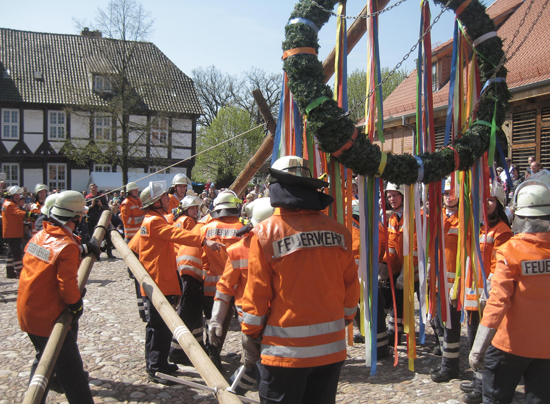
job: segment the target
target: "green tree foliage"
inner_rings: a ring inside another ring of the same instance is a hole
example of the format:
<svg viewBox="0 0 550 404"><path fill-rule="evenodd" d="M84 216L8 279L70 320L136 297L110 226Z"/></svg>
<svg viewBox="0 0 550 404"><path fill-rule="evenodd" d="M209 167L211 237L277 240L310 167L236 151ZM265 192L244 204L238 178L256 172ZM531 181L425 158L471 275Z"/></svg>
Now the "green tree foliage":
<svg viewBox="0 0 550 404"><path fill-rule="evenodd" d="M193 171L193 178L198 181L214 180L219 187L228 187L235 179L242 170L250 158L257 150L263 141L265 134L261 127L239 137L196 157L196 165ZM210 126L202 126L199 130L197 142L197 149L199 153L219 144L224 141L249 130L255 126L248 111L240 107L230 105L219 108L217 115L212 121Z"/></svg>
<svg viewBox="0 0 550 404"><path fill-rule="evenodd" d="M351 116L355 121L359 121L364 117L365 111L366 87L366 70L357 69L348 75L347 87L348 91L348 102L349 110L352 110ZM406 68L400 68L382 85L383 99L386 99L408 75ZM391 70L387 67L382 67L381 72L382 80L388 77Z"/></svg>

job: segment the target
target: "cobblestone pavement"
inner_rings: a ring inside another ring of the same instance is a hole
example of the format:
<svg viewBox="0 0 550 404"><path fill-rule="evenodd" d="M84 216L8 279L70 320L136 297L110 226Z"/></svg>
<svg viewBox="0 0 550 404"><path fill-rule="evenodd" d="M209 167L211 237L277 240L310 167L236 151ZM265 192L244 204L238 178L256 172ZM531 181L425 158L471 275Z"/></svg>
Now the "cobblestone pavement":
<svg viewBox="0 0 550 404"><path fill-rule="evenodd" d="M133 281L129 279L123 259L106 259L104 253L101 261L95 264L88 283L83 316L80 320L78 343L96 403L217 403L216 399L207 391L179 385L168 387L157 385L148 381L144 366L144 346L145 326L138 316ZM405 346L399 346L399 364L394 368L392 359L388 358L378 362L378 375L372 376L364 361L364 344L357 344L348 350L348 357L342 370L336 402L344 404L367 403L385 403L460 404L462 395L459 386L462 380L470 379L472 374L467 365L467 340L463 331L460 362L461 366L460 379L438 385L430 380L429 371L440 363L440 358L430 354L433 344L433 336L428 334L426 346L418 346L414 372L408 370ZM26 334L19 329L16 312L17 280L7 279L3 262L0 267L0 404L21 403L26 390L30 368L34 355L34 349ZM221 355L227 377L239 366L240 352L240 338L238 325L234 320ZM198 383L204 383L193 367L180 366L179 376ZM48 403L66 403L65 395L49 392ZM523 387L519 386L514 403L522 403ZM247 396L258 399L258 392L248 392Z"/></svg>

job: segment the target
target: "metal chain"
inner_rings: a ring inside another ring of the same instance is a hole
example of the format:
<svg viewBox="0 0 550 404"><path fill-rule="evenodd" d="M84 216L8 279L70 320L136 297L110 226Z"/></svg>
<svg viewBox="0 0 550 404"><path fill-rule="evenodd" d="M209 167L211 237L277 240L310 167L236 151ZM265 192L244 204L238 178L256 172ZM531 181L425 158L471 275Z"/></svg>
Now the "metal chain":
<svg viewBox="0 0 550 404"><path fill-rule="evenodd" d="M365 14L363 14L356 16L350 16L338 14L329 9L326 8L317 3L316 1L312 0L311 2L320 9L334 16L346 19L355 19L368 18L376 16L391 10L406 1L407 0L399 0L398 2L391 6L375 12L374 13L369 15Z"/></svg>
<svg viewBox="0 0 550 404"><path fill-rule="evenodd" d="M449 9L449 5L452 0L449 0L445 6L443 6L441 12L435 17L433 21L428 28L420 37L418 41L412 46L410 50L396 66L388 74L376 87L367 94L363 101L357 104L352 108L347 111L343 116L348 116L360 107L364 105L367 99L374 93L384 84L389 80L402 65L417 48L424 38L427 33L430 32L434 24L438 22L443 13Z"/></svg>
<svg viewBox="0 0 550 404"><path fill-rule="evenodd" d="M532 5L536 2L532 0L527 8L523 17L518 26L499 63L495 68L490 80L495 80L497 73L504 64L512 59L523 45L532 32L534 28L548 4L550 0L546 0L537 16L531 25L528 31L512 53L508 57L507 55L520 31L521 28L525 22L527 15L530 13ZM476 104L476 106L465 120L463 125L460 130L460 133L464 133L465 129L469 126L471 119L476 112L479 105L484 97L486 97L488 93L484 92L481 96Z"/></svg>

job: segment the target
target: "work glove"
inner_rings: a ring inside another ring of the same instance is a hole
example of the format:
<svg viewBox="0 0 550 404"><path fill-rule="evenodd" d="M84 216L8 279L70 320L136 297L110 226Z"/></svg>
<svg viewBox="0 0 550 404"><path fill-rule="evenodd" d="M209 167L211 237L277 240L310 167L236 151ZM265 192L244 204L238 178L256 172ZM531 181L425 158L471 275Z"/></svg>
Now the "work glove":
<svg viewBox="0 0 550 404"><path fill-rule="evenodd" d="M93 253L96 257L98 262L100 260L101 250L96 244L89 242L88 242L81 245L82 253L82 257L84 257L90 253Z"/></svg>
<svg viewBox="0 0 550 404"><path fill-rule="evenodd" d="M83 301L81 297L76 303L70 304L68 306L69 311L72 313L73 317L73 321L74 321L78 320L81 316L83 312Z"/></svg>
<svg viewBox="0 0 550 404"><path fill-rule="evenodd" d="M223 324L229 308L229 306L226 302L219 300L215 300L212 311L211 319L207 321L207 332L210 344L220 348L223 343L222 336L223 338Z"/></svg>
<svg viewBox="0 0 550 404"><path fill-rule="evenodd" d="M386 263L380 263L379 266L378 282L380 287L386 286L385 285L387 278L388 280L389 275L388 271L388 267Z"/></svg>
<svg viewBox="0 0 550 404"><path fill-rule="evenodd" d="M492 328L487 327L480 324L478 328L473 346L470 352L469 359L469 363L471 367L474 371L480 372L484 367L484 361L486 352L497 330Z"/></svg>
<svg viewBox="0 0 550 404"><path fill-rule="evenodd" d="M254 338L243 333L242 336L242 345L243 347L241 359L241 364L250 369L254 367L257 361L259 361L261 357L260 353L261 345L261 337Z"/></svg>
<svg viewBox="0 0 550 404"><path fill-rule="evenodd" d="M34 213L30 211L28 212L27 212L25 216L29 219L34 222L38 217L39 215L36 213Z"/></svg>
<svg viewBox="0 0 550 404"><path fill-rule="evenodd" d="M404 286L404 270L402 269L400 274L397 279L395 283L395 288L399 290L403 290Z"/></svg>

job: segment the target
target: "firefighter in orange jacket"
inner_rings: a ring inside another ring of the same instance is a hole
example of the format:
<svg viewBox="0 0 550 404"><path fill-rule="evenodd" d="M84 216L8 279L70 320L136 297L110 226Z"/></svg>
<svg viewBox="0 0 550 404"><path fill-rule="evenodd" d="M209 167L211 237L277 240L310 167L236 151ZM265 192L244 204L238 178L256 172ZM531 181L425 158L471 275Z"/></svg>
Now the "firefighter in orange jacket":
<svg viewBox="0 0 550 404"><path fill-rule="evenodd" d="M44 221L44 228L31 239L26 248L19 285L17 304L18 318L22 331L27 332L36 350L36 357L31 369L30 382L39 382L32 380L33 376L49 338L58 317L67 307L73 314L73 320L82 314L83 304L77 281L77 273L80 262L80 239L72 234L86 212L85 199L81 193L74 191L65 191L59 194L51 211L49 221ZM55 366L55 372L70 404L94 403L76 341L75 333L70 328L65 339ZM41 380L41 384L45 385L44 402L48 392L48 381ZM99 257L100 251L96 245L94 252Z"/></svg>
<svg viewBox="0 0 550 404"><path fill-rule="evenodd" d="M467 323L468 340L470 349L472 349L480 320L479 306L483 307L486 300L483 278L487 280L487 289L490 290L490 280L496 266L495 250L511 239L512 234L505 211L506 193L503 187L499 182L495 181L491 187L491 196L486 200L488 221L487 226L483 225L480 231L479 245L484 267L484 273L481 272L481 267L478 268L477 281L474 277L471 266L467 274L464 307L468 314ZM483 400L482 393L482 372L474 372L474 377L472 381L461 382L460 389L466 393L462 400L468 404L481 404Z"/></svg>
<svg viewBox="0 0 550 404"><path fill-rule="evenodd" d="M242 226L239 220L240 212L240 205L242 202L233 191L226 190L219 193L214 202L214 206L213 210L210 214L210 221L200 228L201 239L215 241L225 245L218 253L214 253L210 250L203 249L202 260L202 268L205 274L204 283L204 290L203 309L208 330L208 325L211 318L214 299L216 292L216 285L224 271L225 265L228 257L227 252L227 248L239 241L242 237L236 233ZM220 355L222 344L215 346L210 340L207 332L207 337L205 343L206 350L210 358L219 369L222 370ZM232 313L228 313L229 318Z"/></svg>
<svg viewBox="0 0 550 404"><path fill-rule="evenodd" d="M126 187L127 191L127 196L121 204L120 207L120 218L122 221L124 228L124 234L126 243L128 243L138 232L144 217L144 213L142 209L142 203L139 197L139 190L137 184L131 181Z"/></svg>
<svg viewBox="0 0 550 404"><path fill-rule="evenodd" d="M437 383L446 382L458 377L459 369L459 352L461 325L460 321L461 317L461 311L457 309L457 302L451 300L447 321L450 322L451 327L442 327L441 319L438 317L431 322L433 328L436 333L441 350L442 356L441 366L435 369L431 375L431 380ZM456 274L456 264L458 244L458 232L459 228L458 207L459 201L452 192L450 177L445 182L445 189L443 198L445 207L446 208L444 222L445 265L447 280L447 286L438 288L440 293L446 293L450 297L454 285Z"/></svg>
<svg viewBox="0 0 550 404"><path fill-rule="evenodd" d="M517 385L523 376L525 391L525 403L550 403L550 343L550 330L547 325L550 320L550 297L548 293L550 283L550 171L544 170L533 175L516 189L514 196L515 217L511 228L515 235L505 244L496 251L496 268L491 281L491 289L469 358L470 364L475 371L483 371L483 402L491 404L512 402Z"/></svg>
<svg viewBox="0 0 550 404"><path fill-rule="evenodd" d="M140 196L145 214L139 233L139 260L168 300L175 304L178 296L182 295L176 267L176 260L173 242L179 242L195 246L201 246L201 240L198 234L176 228L168 223L163 215L168 213L168 204L169 200L164 182L156 181L142 191ZM146 368L149 379L154 382L169 385L174 383L154 375L156 372L173 373L178 369L177 365L168 363L168 357L172 335L169 328L164 322L142 287L141 291L146 307L147 320L145 346ZM219 244L206 241L205 245L215 249L219 249Z"/></svg>
<svg viewBox="0 0 550 404"><path fill-rule="evenodd" d="M42 207L44 206L45 201L47 197L47 193L48 187L44 184L36 184L35 187L34 194L35 198L35 202L30 205L30 212L40 215ZM32 222L31 234L34 235L40 230L36 228L36 221Z"/></svg>
<svg viewBox="0 0 550 404"><path fill-rule="evenodd" d="M4 242L8 244L10 251L7 258L6 268L7 272L7 278L18 278L22 268L23 250L22 240L24 235L24 221L27 217L33 221L38 217L38 214L31 212L27 212L18 206L23 189L17 186L11 186L5 194L5 200L2 206L2 227Z"/></svg>
<svg viewBox="0 0 550 404"><path fill-rule="evenodd" d="M187 195L188 188L191 181L185 174L181 173L175 175L172 181L170 190L169 191L169 205L168 214L172 213L172 210L177 208L180 204L181 200Z"/></svg>
<svg viewBox="0 0 550 404"><path fill-rule="evenodd" d="M250 231L255 226L272 215L274 211L269 198L259 198L246 205L245 212L250 221L237 232L247 235L227 249L228 259L222 276L216 286L217 290L215 296L211 319L208 326L209 339L216 346L223 344L224 332L228 328L223 326L227 319L227 314L233 302L237 311L240 325L243 317L242 308L242 300L248 276L248 253L250 246ZM256 386L256 367L250 369L246 369L235 389L237 394L242 395ZM232 384L241 369L237 369L230 379Z"/></svg>
<svg viewBox="0 0 550 404"><path fill-rule="evenodd" d="M249 368L260 360L261 385L259 391L262 403L300 403L307 397L307 402L334 403L340 370L346 357L345 327L354 319L359 299L359 283L353 255L351 235L345 227L321 212L334 201L332 197L316 190L328 186L327 182L311 177L306 163L301 157L287 156L277 160L270 169L270 198L272 206L276 207L275 213L252 230L249 255L249 271L243 299L243 363Z"/></svg>

